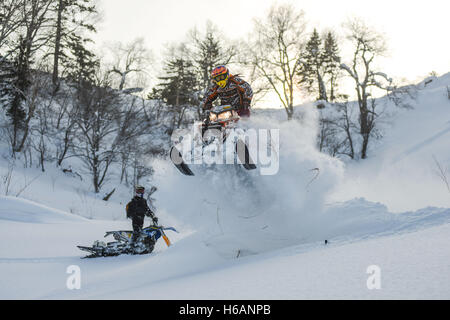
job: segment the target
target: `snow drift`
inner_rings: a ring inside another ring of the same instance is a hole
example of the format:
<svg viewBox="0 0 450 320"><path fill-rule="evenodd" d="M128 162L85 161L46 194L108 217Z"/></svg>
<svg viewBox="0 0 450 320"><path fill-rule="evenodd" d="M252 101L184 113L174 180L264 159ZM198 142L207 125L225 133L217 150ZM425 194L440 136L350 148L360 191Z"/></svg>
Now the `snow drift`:
<svg viewBox="0 0 450 320"><path fill-rule="evenodd" d="M62 211L50 208L46 206L27 200L21 198L4 196L5 197L0 197L0 220L4 220L20 222L35 223L50 223L73 222L81 222L86 220L84 218L66 213Z"/></svg>

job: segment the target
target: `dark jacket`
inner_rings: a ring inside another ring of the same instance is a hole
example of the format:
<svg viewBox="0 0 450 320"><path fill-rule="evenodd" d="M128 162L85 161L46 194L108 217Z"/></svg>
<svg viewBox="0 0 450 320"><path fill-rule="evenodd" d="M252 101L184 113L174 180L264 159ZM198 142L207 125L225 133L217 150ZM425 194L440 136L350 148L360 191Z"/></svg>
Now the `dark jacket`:
<svg viewBox="0 0 450 320"><path fill-rule="evenodd" d="M126 205L127 218L136 219L141 219L143 220L145 216L150 217L153 219L157 217L155 215L154 213L149 207L146 200L143 198L136 196Z"/></svg>
<svg viewBox="0 0 450 320"><path fill-rule="evenodd" d="M253 92L250 85L247 82L236 76L230 75L227 85L223 89L216 84L212 87L208 89L205 95L202 106L203 110L207 110L211 109L213 101L214 101L218 98L220 99L222 105L230 105L239 109L244 110L248 110L253 96Z"/></svg>

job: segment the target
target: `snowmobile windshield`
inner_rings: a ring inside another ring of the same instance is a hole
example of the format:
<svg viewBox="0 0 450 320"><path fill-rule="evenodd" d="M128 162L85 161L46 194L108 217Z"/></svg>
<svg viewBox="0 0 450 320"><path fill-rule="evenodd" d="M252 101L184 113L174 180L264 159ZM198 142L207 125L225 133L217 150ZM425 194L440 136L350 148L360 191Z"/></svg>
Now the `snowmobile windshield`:
<svg viewBox="0 0 450 320"><path fill-rule="evenodd" d="M228 110L230 111L225 111L218 113L211 112L209 116L209 121L213 123L215 122L222 121L227 121L233 119L234 114L232 110Z"/></svg>
<svg viewBox="0 0 450 320"><path fill-rule="evenodd" d="M216 122L217 120L217 115L214 113L212 111L209 115L209 121L212 122Z"/></svg>
<svg viewBox="0 0 450 320"><path fill-rule="evenodd" d="M226 111L221 113L216 117L220 120L227 120L231 118L232 116L232 112L230 111Z"/></svg>

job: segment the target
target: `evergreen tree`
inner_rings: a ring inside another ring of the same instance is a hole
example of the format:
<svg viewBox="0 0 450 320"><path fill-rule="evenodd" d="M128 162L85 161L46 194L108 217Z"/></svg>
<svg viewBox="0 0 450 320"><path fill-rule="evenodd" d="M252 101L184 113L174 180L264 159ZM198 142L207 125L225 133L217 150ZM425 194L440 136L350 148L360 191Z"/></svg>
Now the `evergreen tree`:
<svg viewBox="0 0 450 320"><path fill-rule="evenodd" d="M340 60L338 44L334 35L332 32L328 32L324 41L324 46L322 55L322 59L324 64L324 72L327 78L326 81L328 83L329 93L329 97L330 101L334 101L336 99L337 89L337 82L340 70Z"/></svg>
<svg viewBox="0 0 450 320"><path fill-rule="evenodd" d="M200 76L202 89L205 90L208 88L210 81L210 73L213 68L220 64L225 64L225 61L223 61L222 53L222 49L219 41L211 30L208 30L204 38L197 41L196 46L196 57L195 62L197 71Z"/></svg>
<svg viewBox="0 0 450 320"><path fill-rule="evenodd" d="M181 126L186 109L198 104L197 91L198 83L193 62L188 57L186 46L182 46L171 51L170 56L163 69L164 75L159 78L160 82L148 97L148 98L162 100L170 107L173 113L172 124L172 129ZM178 50L178 53L174 52Z"/></svg>
<svg viewBox="0 0 450 320"><path fill-rule="evenodd" d="M300 84L304 86L309 92L318 92L318 100L323 100L328 101L325 84L324 83L324 56L322 53L322 41L316 29L314 30L308 42L307 42L303 58L303 62L302 67L299 73L300 77Z"/></svg>
<svg viewBox="0 0 450 320"><path fill-rule="evenodd" d="M9 105L7 109L7 114L11 121L12 127L11 140L13 152L21 151L17 148L20 132L24 129L27 113L23 105L23 101L25 100L25 92L30 85L29 76L29 65L31 62L26 55L26 47L25 40L21 37L19 41L20 45L17 51L10 69L11 85L6 87L3 93L10 98L9 101Z"/></svg>
<svg viewBox="0 0 450 320"><path fill-rule="evenodd" d="M222 39L215 26L211 22L207 22L206 31L204 35L202 35L195 29L191 32L191 36L193 43L193 64L195 68L194 72L196 75L198 82L198 92L200 93L199 98L202 99L202 95L209 87L211 83L210 74L214 67L221 65L228 65L230 62L237 53L235 48L231 45L227 45ZM201 112L200 103L198 103L198 114L200 115Z"/></svg>
<svg viewBox="0 0 450 320"><path fill-rule="evenodd" d="M94 83L96 71L101 63L98 58L87 46L91 40L73 34L68 40L67 45L70 51L64 60L63 65L65 69L64 75L78 87L82 86L85 83Z"/></svg>
<svg viewBox="0 0 450 320"><path fill-rule="evenodd" d="M56 91L59 85L60 64L68 64L67 60L70 59L69 55L69 51L73 50L73 46L79 46L82 41L80 39L82 38L85 31L96 32L95 26L89 21L91 17L97 13L95 5L93 0L53 0L53 5L52 9L53 15L52 39L51 44L53 48L53 69L52 80Z"/></svg>
<svg viewBox="0 0 450 320"><path fill-rule="evenodd" d="M195 89L197 84L192 62L182 58L176 58L173 60L168 61L165 67L166 76L158 78L163 81L159 86L161 87L161 99L169 105L177 107L184 104L194 104L194 94L193 90Z"/></svg>

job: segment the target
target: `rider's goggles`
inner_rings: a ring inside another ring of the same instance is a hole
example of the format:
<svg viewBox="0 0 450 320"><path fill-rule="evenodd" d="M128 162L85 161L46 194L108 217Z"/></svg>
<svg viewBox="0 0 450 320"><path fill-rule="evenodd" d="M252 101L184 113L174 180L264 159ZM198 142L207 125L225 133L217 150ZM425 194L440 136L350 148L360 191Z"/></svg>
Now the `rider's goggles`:
<svg viewBox="0 0 450 320"><path fill-rule="evenodd" d="M214 76L214 81L217 82L221 81L226 80L228 79L228 75L226 74L222 74L220 75L219 75L215 77Z"/></svg>

